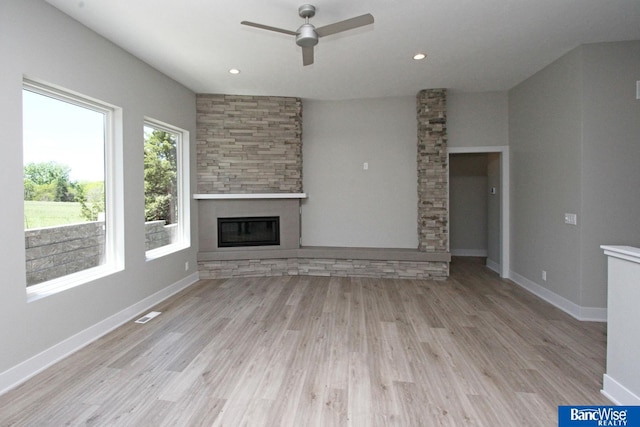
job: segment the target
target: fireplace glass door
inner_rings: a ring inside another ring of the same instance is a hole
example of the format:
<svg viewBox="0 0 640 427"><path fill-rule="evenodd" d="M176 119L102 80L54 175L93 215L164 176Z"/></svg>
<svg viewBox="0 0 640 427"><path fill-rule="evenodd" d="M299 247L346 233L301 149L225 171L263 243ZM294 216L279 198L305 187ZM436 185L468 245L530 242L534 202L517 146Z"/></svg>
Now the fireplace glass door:
<svg viewBox="0 0 640 427"><path fill-rule="evenodd" d="M218 218L217 222L218 228L218 247L232 247L255 246L276 245L280 245L279 221L279 217L235 217L233 218Z"/></svg>

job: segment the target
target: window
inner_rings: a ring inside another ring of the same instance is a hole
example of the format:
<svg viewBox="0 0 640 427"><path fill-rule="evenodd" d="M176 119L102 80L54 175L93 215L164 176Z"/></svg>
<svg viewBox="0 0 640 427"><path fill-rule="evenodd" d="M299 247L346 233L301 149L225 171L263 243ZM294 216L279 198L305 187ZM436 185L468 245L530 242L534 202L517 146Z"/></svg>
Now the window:
<svg viewBox="0 0 640 427"><path fill-rule="evenodd" d="M116 110L112 107L56 88L25 80L23 87L23 146L24 214L27 292L31 296L41 296L88 281L121 269L121 239L117 233L120 217L114 208L116 198L121 194L115 187L115 151L114 124Z"/></svg>
<svg viewBox="0 0 640 427"><path fill-rule="evenodd" d="M147 253L147 258L152 258L187 247L190 243L189 230L189 214L188 181L185 174L188 169L188 132L156 121L146 120L144 127L144 169L145 225L145 245Z"/></svg>

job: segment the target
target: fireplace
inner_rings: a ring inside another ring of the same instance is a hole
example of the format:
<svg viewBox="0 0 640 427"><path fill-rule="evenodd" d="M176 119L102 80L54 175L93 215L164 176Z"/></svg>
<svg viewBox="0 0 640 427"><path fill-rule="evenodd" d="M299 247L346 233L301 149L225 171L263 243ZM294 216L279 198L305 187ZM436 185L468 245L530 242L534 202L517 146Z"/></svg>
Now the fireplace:
<svg viewBox="0 0 640 427"><path fill-rule="evenodd" d="M280 232L279 228L280 216L266 216L262 217L217 217L218 239L218 247L222 248L227 247L266 246L270 246L280 245Z"/></svg>
<svg viewBox="0 0 640 427"><path fill-rule="evenodd" d="M300 203L298 199L290 198L269 199L265 198L248 198L252 195L233 195L228 199L198 199L198 212L199 222L198 232L200 253L216 252L228 253L231 258L233 253L263 251L299 249L300 245ZM250 228L255 234L258 224L244 225L245 234L233 237L220 235L228 232L238 234L242 232L242 225L225 225L222 231L220 223L229 222L249 221L253 219L272 222L269 226L263 223L262 228L270 234L268 239L256 239L246 233ZM241 240L259 240L264 241L258 244L245 242ZM272 223L277 217L277 224ZM268 244L263 242L269 240Z"/></svg>

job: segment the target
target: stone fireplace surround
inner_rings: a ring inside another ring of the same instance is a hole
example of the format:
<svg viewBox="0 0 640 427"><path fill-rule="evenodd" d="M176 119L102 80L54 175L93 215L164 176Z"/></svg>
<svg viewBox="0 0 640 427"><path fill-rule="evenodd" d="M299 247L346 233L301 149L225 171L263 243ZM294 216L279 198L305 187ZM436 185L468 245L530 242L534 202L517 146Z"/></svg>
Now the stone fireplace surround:
<svg viewBox="0 0 640 427"><path fill-rule="evenodd" d="M197 96L197 170L199 194L193 196L198 200L199 222L199 241L198 268L202 279L215 278L292 275L349 276L384 278L445 279L449 273L447 193L448 169L446 147L446 89L422 90L417 96L418 148L418 227L419 244L417 249L322 247L300 247L300 202L308 196L302 192L302 104L299 98L222 95L203 94ZM217 248L217 216L280 216L281 241L279 246L232 248Z"/></svg>

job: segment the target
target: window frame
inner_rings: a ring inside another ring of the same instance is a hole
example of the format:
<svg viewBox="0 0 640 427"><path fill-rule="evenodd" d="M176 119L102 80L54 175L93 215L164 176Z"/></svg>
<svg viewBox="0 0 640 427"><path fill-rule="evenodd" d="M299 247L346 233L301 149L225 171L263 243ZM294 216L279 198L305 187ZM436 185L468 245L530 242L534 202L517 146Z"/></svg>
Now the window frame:
<svg viewBox="0 0 640 427"><path fill-rule="evenodd" d="M167 123L148 117L144 117L143 130L144 136L144 128L148 127L176 135L176 164L177 168L176 175L176 185L177 193L176 197L178 205L177 209L178 217L175 242L153 249L145 250L145 260L150 261L191 247L191 236L190 213L191 209L190 198L190 182L189 177L190 173L189 154L189 131ZM146 222L143 217L143 224Z"/></svg>
<svg viewBox="0 0 640 427"><path fill-rule="evenodd" d="M104 114L104 178L105 196L105 262L101 265L29 286L25 285L28 302L72 288L124 270L124 209L123 162L122 109L110 104L70 90L32 79L23 77L22 91L28 91L63 102Z"/></svg>

